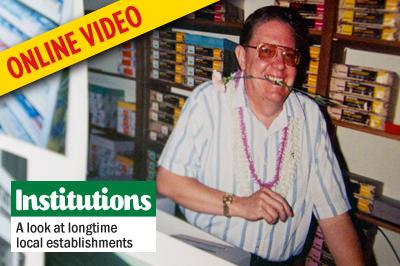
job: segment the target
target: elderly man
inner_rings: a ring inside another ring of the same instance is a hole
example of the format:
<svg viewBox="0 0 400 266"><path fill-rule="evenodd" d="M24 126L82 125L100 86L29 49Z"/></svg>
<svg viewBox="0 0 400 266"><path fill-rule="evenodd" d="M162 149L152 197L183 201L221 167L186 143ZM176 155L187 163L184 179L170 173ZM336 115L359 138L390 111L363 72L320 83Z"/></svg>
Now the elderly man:
<svg viewBox="0 0 400 266"><path fill-rule="evenodd" d="M290 90L295 81L300 55L296 48L300 43L298 15L289 9L273 6L258 9L246 19L240 38L240 42L235 51L241 70L232 75L225 85L222 81L206 82L195 89L185 105L178 123L167 144L159 161L160 166L157 177L157 190L181 205L184 215L190 223L232 244L252 253L252 265L289 265L294 257L302 252L313 213L318 220L337 265L363 265L363 258L357 236L347 212L350 208L346 195L341 173L328 136L325 123L317 105L308 98Z"/></svg>

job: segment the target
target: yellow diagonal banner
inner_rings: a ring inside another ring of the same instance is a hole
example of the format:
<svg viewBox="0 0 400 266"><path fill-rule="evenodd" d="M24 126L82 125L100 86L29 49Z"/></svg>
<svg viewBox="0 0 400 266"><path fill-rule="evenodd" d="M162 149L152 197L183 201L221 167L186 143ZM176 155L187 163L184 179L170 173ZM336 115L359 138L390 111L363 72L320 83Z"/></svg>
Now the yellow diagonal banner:
<svg viewBox="0 0 400 266"><path fill-rule="evenodd" d="M218 1L216 0L121 0L59 27L15 46L4 51L0 52L0 96L92 56L103 51L188 14Z"/></svg>

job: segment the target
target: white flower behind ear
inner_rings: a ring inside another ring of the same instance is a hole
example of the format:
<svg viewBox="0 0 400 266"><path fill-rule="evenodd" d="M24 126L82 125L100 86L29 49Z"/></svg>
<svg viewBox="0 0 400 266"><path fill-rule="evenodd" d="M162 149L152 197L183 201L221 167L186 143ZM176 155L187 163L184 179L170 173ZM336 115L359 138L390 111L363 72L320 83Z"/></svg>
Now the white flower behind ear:
<svg viewBox="0 0 400 266"><path fill-rule="evenodd" d="M214 86L214 89L218 91L219 92L225 92L226 90L225 84L222 78L222 74L219 72L215 70L213 70L212 78L212 82Z"/></svg>

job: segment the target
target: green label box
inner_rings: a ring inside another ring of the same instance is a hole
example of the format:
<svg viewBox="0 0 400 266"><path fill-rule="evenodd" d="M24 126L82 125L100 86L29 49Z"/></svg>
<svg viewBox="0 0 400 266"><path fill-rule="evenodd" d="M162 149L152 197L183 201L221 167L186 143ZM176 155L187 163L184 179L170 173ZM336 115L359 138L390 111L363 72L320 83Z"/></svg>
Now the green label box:
<svg viewBox="0 0 400 266"><path fill-rule="evenodd" d="M11 216L118 216L130 216L147 217L156 216L156 187L155 182L133 181L12 181L11 206Z"/></svg>

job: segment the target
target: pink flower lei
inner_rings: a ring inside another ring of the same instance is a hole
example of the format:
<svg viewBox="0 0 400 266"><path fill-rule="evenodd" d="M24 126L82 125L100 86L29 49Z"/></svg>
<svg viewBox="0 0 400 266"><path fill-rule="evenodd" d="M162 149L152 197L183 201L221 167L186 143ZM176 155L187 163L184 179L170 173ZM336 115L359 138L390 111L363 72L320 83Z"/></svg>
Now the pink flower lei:
<svg viewBox="0 0 400 266"><path fill-rule="evenodd" d="M248 164L249 172L250 170L251 178L261 187L266 187L270 189L275 186L280 179L280 174L282 167L283 157L287 145L288 135L288 129L287 125L283 130L282 139L280 145L279 150L276 167L274 178L269 182L263 182L257 174L255 168L253 159L251 157L249 146L247 138L246 129L243 116L243 109L241 106L238 111L240 119L240 130L242 142L244 150Z"/></svg>

